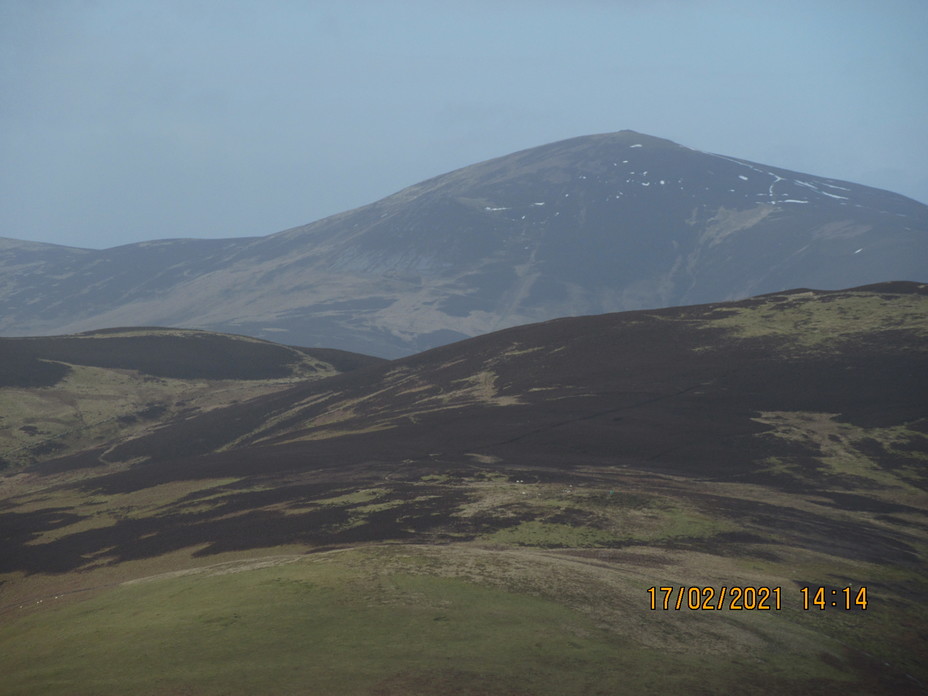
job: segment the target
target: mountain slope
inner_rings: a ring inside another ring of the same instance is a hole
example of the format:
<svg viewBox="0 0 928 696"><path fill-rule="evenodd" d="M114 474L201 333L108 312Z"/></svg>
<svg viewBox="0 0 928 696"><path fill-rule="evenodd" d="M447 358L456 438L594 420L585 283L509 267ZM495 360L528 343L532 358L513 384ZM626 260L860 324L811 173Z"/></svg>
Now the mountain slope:
<svg viewBox="0 0 928 696"><path fill-rule="evenodd" d="M0 468L25 464L99 446L102 440L109 446L164 425L212 409L292 386L296 382L311 381L383 361L379 359L334 350L291 348L252 338L189 330L149 328L121 328L57 337L0 339Z"/></svg>
<svg viewBox="0 0 928 696"><path fill-rule="evenodd" d="M923 280L928 250L928 206L885 191L697 151L658 138L624 131L552 143L467 167L413 186L376 203L267 237L231 240L160 240L99 251L9 247L0 263L5 283L0 293L0 330L6 335L61 333L132 323L194 327L242 333L292 344L324 346L394 357L505 327L557 317L725 300L795 287L840 288L888 280Z"/></svg>
<svg viewBox="0 0 928 696"><path fill-rule="evenodd" d="M576 450L608 460L627 456L650 467L722 477L729 465L742 480L750 473L745 457L753 433L771 429L758 414L786 412L827 413L863 429L923 422L926 404L925 340L928 336L928 286L897 282L844 291L794 291L730 303L564 319L505 330L318 382L299 384L286 391L202 417L110 450L110 461L168 460L202 442L202 454L233 448L331 442L335 449L346 435L367 433L379 451L401 461L425 451L480 452L495 458L510 448L520 456L559 461ZM672 409L674 430L666 431L667 410ZM243 423L258 423L254 429L243 429Z"/></svg>
<svg viewBox="0 0 928 696"><path fill-rule="evenodd" d="M841 291L794 290L737 302L554 320L505 330L388 363L376 364L200 414L142 436L36 465L0 479L0 613L0 666L22 693L297 693L309 691L369 694L482 693L689 693L923 694L928 550L928 285L887 283ZM763 609L715 608L722 588L778 588L780 608ZM650 588L673 587L669 609L650 606ZM811 604L818 586L836 606ZM808 610L800 588L813 587Z"/></svg>

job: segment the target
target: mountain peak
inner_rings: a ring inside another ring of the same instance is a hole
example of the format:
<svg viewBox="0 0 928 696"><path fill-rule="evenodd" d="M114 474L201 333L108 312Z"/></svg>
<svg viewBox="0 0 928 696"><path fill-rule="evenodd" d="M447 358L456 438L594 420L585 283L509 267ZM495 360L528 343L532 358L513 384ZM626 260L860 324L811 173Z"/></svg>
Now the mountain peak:
<svg viewBox="0 0 928 696"><path fill-rule="evenodd" d="M392 358L487 331L556 317L729 300L798 287L833 289L897 280L924 281L924 259L928 257L928 207L890 192L691 149L660 137L624 130L572 138L516 152L433 177L372 204L267 237L235 240L169 240L95 252L46 253L40 248L0 250L0 266L7 284L0 291L0 331L6 335L72 332L135 323L190 327L245 334L292 344L337 348Z"/></svg>

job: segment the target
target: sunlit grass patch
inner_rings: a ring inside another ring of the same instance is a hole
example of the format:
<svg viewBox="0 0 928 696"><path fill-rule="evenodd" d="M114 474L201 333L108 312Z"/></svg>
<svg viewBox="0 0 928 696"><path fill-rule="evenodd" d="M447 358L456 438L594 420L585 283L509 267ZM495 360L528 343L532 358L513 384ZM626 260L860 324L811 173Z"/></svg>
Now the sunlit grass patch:
<svg viewBox="0 0 928 696"><path fill-rule="evenodd" d="M801 480L815 481L837 488L858 488L862 483L874 495L908 500L921 504L925 503L925 480L924 468L926 436L923 432L903 426L865 428L840 421L840 414L813 412L778 411L762 413L753 420L772 427L760 437L773 437L804 445L817 464L814 472L798 466L787 458L768 458L764 471L778 475L785 475ZM864 447L872 449L874 444L893 456L894 462L891 467L879 465Z"/></svg>
<svg viewBox="0 0 928 696"><path fill-rule="evenodd" d="M504 521L518 519L517 523L507 523L504 528L481 534L478 538L495 543L556 548L573 547L579 548L613 546L635 543L708 538L721 533L738 529L736 524L701 511L692 505L674 497L655 494L645 494L613 487L513 482L506 480L470 485L471 500L459 508L456 514L463 519L493 519Z"/></svg>
<svg viewBox="0 0 928 696"><path fill-rule="evenodd" d="M826 349L828 344L861 334L871 334L879 331L906 329L928 337L928 297L916 294L890 295L846 292L837 297L826 295L815 296L812 292L805 294L775 295L749 306L724 306L716 309L717 317L709 317L702 328L721 328L730 330L738 337L788 336L793 344L805 349Z"/></svg>

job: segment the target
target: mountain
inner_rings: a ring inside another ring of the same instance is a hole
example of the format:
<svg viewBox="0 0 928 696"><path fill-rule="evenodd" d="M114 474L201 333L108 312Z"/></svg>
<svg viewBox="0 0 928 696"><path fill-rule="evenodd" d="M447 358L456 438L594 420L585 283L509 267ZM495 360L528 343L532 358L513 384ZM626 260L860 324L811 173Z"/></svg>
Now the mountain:
<svg viewBox="0 0 928 696"><path fill-rule="evenodd" d="M928 609L928 284L896 282L838 291L796 289L733 302L559 319L495 332L391 362L377 363L166 423L159 429L0 475L0 666L11 694L217 693L474 694L712 693L924 694Z"/></svg>
<svg viewBox="0 0 928 696"><path fill-rule="evenodd" d="M70 336L19 338L0 338L0 470L100 446L102 440L110 447L170 422L288 387L297 382L311 381L379 362L383 360L334 350L287 347L252 338L191 330L146 328L107 329Z"/></svg>
<svg viewBox="0 0 928 696"><path fill-rule="evenodd" d="M928 249L928 207L902 196L859 185L693 150L660 138L624 131L565 140L480 163L417 184L375 203L267 237L217 240L161 240L96 251L0 239L0 333L6 335L58 334L132 324L191 327L249 335L295 345L324 346L393 358L502 328L558 317L720 301L799 287L835 289L891 280L924 280Z"/></svg>

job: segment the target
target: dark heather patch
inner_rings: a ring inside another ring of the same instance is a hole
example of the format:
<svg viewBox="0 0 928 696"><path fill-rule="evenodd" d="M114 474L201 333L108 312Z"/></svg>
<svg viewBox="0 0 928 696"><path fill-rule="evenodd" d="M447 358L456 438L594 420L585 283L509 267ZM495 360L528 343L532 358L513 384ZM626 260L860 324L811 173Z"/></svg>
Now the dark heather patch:
<svg viewBox="0 0 928 696"><path fill-rule="evenodd" d="M832 499L830 505L845 510L860 512L891 513L908 513L923 514L924 510L910 506L892 503L857 494L829 491L816 492L817 496Z"/></svg>
<svg viewBox="0 0 928 696"><path fill-rule="evenodd" d="M21 371L21 377L4 376L10 367L0 368L0 386L51 386L67 374L69 368L44 361L51 361L105 368L129 369L160 377L187 379L268 379L288 377L291 373L290 365L298 359L293 349L269 343L235 339L221 334L193 333L178 335L160 335L156 333L148 336L109 336L102 334L92 338L72 336L11 339L0 339L0 352L6 359L0 362L8 366L15 362L15 369Z"/></svg>

